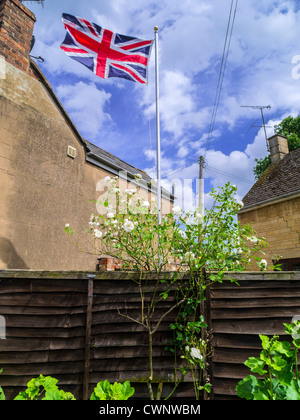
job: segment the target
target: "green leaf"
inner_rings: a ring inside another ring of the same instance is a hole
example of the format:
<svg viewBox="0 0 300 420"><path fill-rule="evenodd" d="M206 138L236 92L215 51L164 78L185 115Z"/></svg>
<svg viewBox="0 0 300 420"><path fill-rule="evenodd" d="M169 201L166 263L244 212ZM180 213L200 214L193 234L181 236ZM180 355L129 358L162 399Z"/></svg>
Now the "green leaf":
<svg viewBox="0 0 300 420"><path fill-rule="evenodd" d="M291 385L286 388L286 393L285 400L300 400L299 386L296 385L296 381L292 381Z"/></svg>
<svg viewBox="0 0 300 420"><path fill-rule="evenodd" d="M121 398L119 399L125 400L129 399L134 393L135 392L135 388L132 387L129 381L127 381L123 383L121 387Z"/></svg>
<svg viewBox="0 0 300 420"><path fill-rule="evenodd" d="M265 363L264 361L254 357L250 357L244 364L248 367L249 367L252 372L263 376L263 375L267 373L266 369L265 371L264 369Z"/></svg>
<svg viewBox="0 0 300 420"><path fill-rule="evenodd" d="M42 398L42 400L60 400L62 399L59 390L55 389L57 390L50 390L46 392L45 397Z"/></svg>
<svg viewBox="0 0 300 420"><path fill-rule="evenodd" d="M253 394L253 400L268 400L270 399L268 395L263 391L261 390L259 390Z"/></svg>
<svg viewBox="0 0 300 420"><path fill-rule="evenodd" d="M110 397L111 385L108 380L103 381L99 382L95 388L91 399L100 400L108 400L112 399Z"/></svg>
<svg viewBox="0 0 300 420"><path fill-rule="evenodd" d="M277 370L273 369L273 365L271 370L273 375L281 382L281 384L288 386L290 385L292 380L293 380L294 374L292 371L292 363L290 363L283 367L279 370Z"/></svg>
<svg viewBox="0 0 300 420"><path fill-rule="evenodd" d="M20 392L14 399L15 400L28 400L28 396L26 392L24 391Z"/></svg>
<svg viewBox="0 0 300 420"><path fill-rule="evenodd" d="M54 390L58 389L57 385L58 380L50 376L48 376L44 378L44 382L42 383L45 389L48 390Z"/></svg>
<svg viewBox="0 0 300 420"><path fill-rule="evenodd" d="M272 368L278 371L280 371L284 369L287 365L287 361L285 360L280 356L276 356L274 357L273 358L273 362L271 366L272 366Z"/></svg>
<svg viewBox="0 0 300 420"><path fill-rule="evenodd" d="M279 353L288 357L292 357L293 356L293 352L291 350L291 345L289 342L285 341L275 341L272 346L272 350L274 350Z"/></svg>
<svg viewBox="0 0 300 420"><path fill-rule="evenodd" d="M241 398L248 400L253 400L253 396L255 393L257 388L257 384L258 384L257 378L252 375L250 375L238 383L236 387L237 395Z"/></svg>
<svg viewBox="0 0 300 420"><path fill-rule="evenodd" d="M46 392L45 397L41 399L44 400L75 400L75 398L72 393L63 391L63 390L54 389Z"/></svg>
<svg viewBox="0 0 300 420"><path fill-rule="evenodd" d="M269 337L263 335L259 335L259 336L261 340L263 349L268 350L269 350L270 345L270 341Z"/></svg>
<svg viewBox="0 0 300 420"><path fill-rule="evenodd" d="M106 381L99 382L93 392L91 396L90 400L126 400L131 397L135 393L135 389L131 386L129 381L122 383L124 384L115 382L112 386L107 379Z"/></svg>

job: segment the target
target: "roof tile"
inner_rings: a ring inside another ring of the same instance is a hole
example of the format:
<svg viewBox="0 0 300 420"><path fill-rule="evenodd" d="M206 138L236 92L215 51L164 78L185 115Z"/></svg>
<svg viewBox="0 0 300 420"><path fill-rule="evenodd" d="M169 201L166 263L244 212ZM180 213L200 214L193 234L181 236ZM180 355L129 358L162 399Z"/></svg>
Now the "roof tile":
<svg viewBox="0 0 300 420"><path fill-rule="evenodd" d="M296 193L300 191L300 148L289 153L281 160L270 166L253 186L243 199L244 207L245 208L270 200L277 199L288 194Z"/></svg>

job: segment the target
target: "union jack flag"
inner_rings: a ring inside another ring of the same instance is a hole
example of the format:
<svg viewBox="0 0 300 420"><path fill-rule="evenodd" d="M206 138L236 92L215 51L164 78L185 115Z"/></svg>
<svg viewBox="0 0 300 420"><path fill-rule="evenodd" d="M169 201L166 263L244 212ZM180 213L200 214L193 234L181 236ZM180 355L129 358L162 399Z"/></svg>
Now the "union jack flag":
<svg viewBox="0 0 300 420"><path fill-rule="evenodd" d="M143 40L129 36L114 33L82 18L63 13L63 20L66 31L66 36L61 46L62 50L73 59L86 66L98 76L103 78L114 77L119 77L141 83L146 84L148 80L148 64L152 50L153 40Z"/></svg>

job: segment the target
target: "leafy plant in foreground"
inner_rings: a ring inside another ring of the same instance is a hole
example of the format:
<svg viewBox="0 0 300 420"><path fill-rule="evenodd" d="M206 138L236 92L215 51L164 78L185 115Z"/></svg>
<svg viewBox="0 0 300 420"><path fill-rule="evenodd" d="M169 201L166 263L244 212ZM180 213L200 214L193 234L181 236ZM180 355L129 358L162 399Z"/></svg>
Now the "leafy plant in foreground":
<svg viewBox="0 0 300 420"><path fill-rule="evenodd" d="M135 393L135 389L131 386L129 380L123 383L119 383L115 382L114 384L109 384L111 383L107 380L98 383L93 392L90 399L93 400L127 400Z"/></svg>
<svg viewBox="0 0 300 420"><path fill-rule="evenodd" d="M75 400L75 398L70 392L66 392L58 389L57 384L58 380L49 376L38 375L40 376L37 378L32 378L27 384L27 389L19 393L15 398L15 400Z"/></svg>
<svg viewBox="0 0 300 420"><path fill-rule="evenodd" d="M50 376L45 376L41 375L37 378L32 378L27 384L27 389L19 393L15 398L15 400L76 400L72 393L59 389L57 385L58 380ZM110 384L108 380L106 380L98 383L93 392L89 400L127 400L134 394L135 390L131 385L129 381L122 383L118 383ZM0 394L0 399L6 399L1 397L1 392Z"/></svg>
<svg viewBox="0 0 300 420"><path fill-rule="evenodd" d="M258 375L264 379L260 379L254 375L250 375L238 383L236 389L239 397L248 400L300 400L300 381L299 377L297 356L300 348L300 324L298 320L293 324L284 324L286 332L293 338L292 342L293 346L288 341L279 341L279 337L275 335L271 338L260 334L263 349L258 358L254 357L250 357L244 364L250 368L251 372Z"/></svg>

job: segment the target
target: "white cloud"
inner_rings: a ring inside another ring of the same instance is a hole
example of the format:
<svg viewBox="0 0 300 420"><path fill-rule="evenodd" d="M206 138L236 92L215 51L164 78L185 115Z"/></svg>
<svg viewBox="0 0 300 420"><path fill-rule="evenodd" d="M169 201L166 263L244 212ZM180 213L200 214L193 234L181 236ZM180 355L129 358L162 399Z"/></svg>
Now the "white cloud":
<svg viewBox="0 0 300 420"><path fill-rule="evenodd" d="M79 82L74 85L60 85L57 89L57 93L70 116L80 131L87 139L91 139L97 136L102 126L107 122L111 122L111 117L105 110L105 106L110 102L111 95L103 90L99 90L94 83L89 83Z"/></svg>
<svg viewBox="0 0 300 420"><path fill-rule="evenodd" d="M207 123L210 113L210 108L202 106L197 93L197 86L193 84L192 79L188 77L181 72L175 71L166 71L161 73L160 93L159 102L160 108L161 128L166 132L171 133L175 142L190 130L203 128ZM147 90L142 92L143 96L140 103L145 107L145 115L155 116L155 101L153 101L153 90Z"/></svg>

